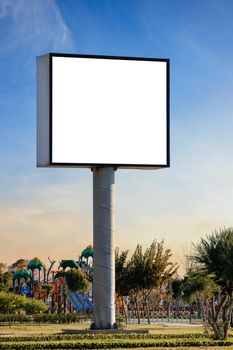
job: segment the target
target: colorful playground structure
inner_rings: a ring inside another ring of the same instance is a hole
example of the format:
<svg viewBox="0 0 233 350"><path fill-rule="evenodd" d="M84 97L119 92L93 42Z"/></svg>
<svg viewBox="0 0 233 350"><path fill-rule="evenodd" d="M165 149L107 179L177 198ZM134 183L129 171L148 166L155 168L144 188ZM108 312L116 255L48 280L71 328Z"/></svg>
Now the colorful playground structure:
<svg viewBox="0 0 233 350"><path fill-rule="evenodd" d="M31 260L20 259L10 266L8 269L13 275L13 279L12 286L10 291L17 294L22 294L29 298L34 298L38 300L42 300L48 304L51 312L77 312L81 313L86 312L90 313L93 308L92 295L92 283L90 283L90 289L85 293L81 293L77 291L71 292L68 287L65 278L60 276L59 272L71 269L80 269L91 279L93 271L92 263L93 259L93 247L90 245L83 250L78 260L61 260L57 270L53 269L56 261L49 258L48 257L50 265L48 269L42 260L36 257Z"/></svg>

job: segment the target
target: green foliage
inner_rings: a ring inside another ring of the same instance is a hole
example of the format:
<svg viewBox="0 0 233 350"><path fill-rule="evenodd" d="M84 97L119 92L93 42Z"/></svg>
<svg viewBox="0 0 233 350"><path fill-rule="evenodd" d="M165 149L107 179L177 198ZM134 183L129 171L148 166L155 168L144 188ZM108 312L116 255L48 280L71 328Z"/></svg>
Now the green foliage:
<svg viewBox="0 0 233 350"><path fill-rule="evenodd" d="M173 280L171 284L172 296L175 300L176 302L181 300L183 295L184 289L184 280L182 279L177 278Z"/></svg>
<svg viewBox="0 0 233 350"><path fill-rule="evenodd" d="M0 291L8 291L11 285L12 278L12 274L9 272L5 272L6 265L1 262L0 263Z"/></svg>
<svg viewBox="0 0 233 350"><path fill-rule="evenodd" d="M120 295L127 295L131 292L137 292L154 288L162 285L172 278L172 277L176 272L178 268L177 264L173 264L170 260L172 255L169 249L165 250L163 242L158 243L156 240L151 245L144 253L141 245L137 245L134 253L128 262L127 259L128 251L119 252L119 249L116 250L115 258L116 264L116 288Z"/></svg>
<svg viewBox="0 0 233 350"><path fill-rule="evenodd" d="M86 315L82 315L74 313L60 314L62 313L58 314L39 314L33 315L33 322L38 323L42 323L61 324L78 323L78 322L86 320Z"/></svg>
<svg viewBox="0 0 233 350"><path fill-rule="evenodd" d="M70 291L73 292L77 291L84 292L88 290L89 288L89 281L85 273L80 269L71 269L63 274L66 274L64 275L66 280L67 285Z"/></svg>
<svg viewBox="0 0 233 350"><path fill-rule="evenodd" d="M216 231L204 239L202 238L200 243L195 246L196 252L197 253L195 257L197 261L202 265L207 273L215 275L215 279L218 284L223 287L226 291L231 292L233 291L233 228L224 229L219 229L219 232Z"/></svg>
<svg viewBox="0 0 233 350"><path fill-rule="evenodd" d="M47 311L48 310L48 306L41 300L29 299L23 298L25 299L24 302L23 308L26 312L28 314L34 314Z"/></svg>
<svg viewBox="0 0 233 350"><path fill-rule="evenodd" d="M214 279L214 274L208 274L200 268L193 271L190 270L188 274L182 278L177 278L171 282L171 286L172 292L172 296L175 301L180 303L181 301L186 303L189 302L200 302L205 303L211 300L218 292L219 288Z"/></svg>
<svg viewBox="0 0 233 350"><path fill-rule="evenodd" d="M127 296L128 295L130 290L130 286L128 282L129 276L128 265L127 261L128 251L129 250L121 252L120 253L119 248L116 248L115 253L115 277L116 291L119 295L123 296Z"/></svg>
<svg viewBox="0 0 233 350"><path fill-rule="evenodd" d="M230 323L232 318L233 298L233 228L225 228L211 234L204 239L202 238L200 243L195 246L196 252L195 260L202 266L203 270L207 274L212 274L214 280L219 287L218 304L216 307L213 298L210 304L209 315L208 321L213 330L215 340L216 339L226 339Z"/></svg>
<svg viewBox="0 0 233 350"><path fill-rule="evenodd" d="M28 299L24 296L13 294L12 293L0 292L0 313L4 314L15 313L19 311L23 311L29 314L31 314L46 311L48 310L48 308L44 302L36 300L30 299Z"/></svg>
<svg viewBox="0 0 233 350"><path fill-rule="evenodd" d="M82 315L74 313L60 314L45 314L41 313L43 314L35 314L31 315L21 314L0 314L0 323L9 323L9 320L11 324L17 323L21 323L21 324L25 323L52 324L58 324L75 323L79 322L82 320L86 320L86 315Z"/></svg>
<svg viewBox="0 0 233 350"><path fill-rule="evenodd" d="M184 297L189 300L194 298L202 300L204 302L211 300L218 290L218 286L215 282L214 279L214 275L208 274L204 271L200 269L199 270L193 271L192 271L185 277L184 282Z"/></svg>
<svg viewBox="0 0 233 350"><path fill-rule="evenodd" d="M204 338L187 338L180 336L176 336L173 338L158 338L150 336L143 336L136 334L104 334L84 334L82 335L56 335L49 337L36 337L32 339L28 337L15 338L13 341L9 341L9 338L0 343L0 349L18 349L22 350L31 349L100 349L123 348L146 348L159 347L170 348L185 347L187 348L192 347L213 346L218 347L225 346L229 346L233 344L232 340L226 341L215 341Z"/></svg>
<svg viewBox="0 0 233 350"><path fill-rule="evenodd" d="M130 333L90 333L58 334L40 335L34 336L36 335L24 336L12 336L7 338L3 336L0 336L0 342L4 341L7 342L11 342L16 341L14 342L25 341L46 341L67 340L82 340L86 339L90 340L107 339L105 340L120 339L130 339L143 340L156 339L161 340L166 339L164 340L184 339L192 340L199 339L205 339L201 333L181 334L149 334L133 333L133 331Z"/></svg>
<svg viewBox="0 0 233 350"><path fill-rule="evenodd" d="M145 253L143 253L142 246L138 245L129 263L128 270L129 268L129 282L132 290L137 292L140 291L155 288L164 284L169 281L176 272L178 268L177 264L172 263L170 259L172 255L170 249L164 249L164 243L154 240L149 248L146 249Z"/></svg>
<svg viewBox="0 0 233 350"><path fill-rule="evenodd" d="M14 313L23 308L24 302L24 297L17 295L4 292L0 292L0 313Z"/></svg>
<svg viewBox="0 0 233 350"><path fill-rule="evenodd" d="M143 296L145 306L148 320L148 324L150 321L149 316L148 299L151 292L155 288L163 286L171 281L178 268L177 264L172 263L170 259L172 255L170 250L164 248L164 243L154 240L144 253L141 245L137 245L135 251L130 260L127 261L128 251L119 252L119 249L116 250L115 256L116 288L117 293L121 296L130 295L136 306L138 319L138 324L140 321L138 299ZM124 301L123 306L124 308Z"/></svg>

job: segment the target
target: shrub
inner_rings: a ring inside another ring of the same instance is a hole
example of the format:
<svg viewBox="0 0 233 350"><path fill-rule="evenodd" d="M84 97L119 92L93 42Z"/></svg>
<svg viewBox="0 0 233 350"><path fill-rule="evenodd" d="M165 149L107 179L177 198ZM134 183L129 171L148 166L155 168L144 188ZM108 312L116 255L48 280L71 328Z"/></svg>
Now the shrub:
<svg viewBox="0 0 233 350"><path fill-rule="evenodd" d="M12 314L20 311L24 311L28 314L30 314L47 311L49 309L43 301L34 300L32 299L28 299L24 296L8 293L4 292L0 292L0 313L6 314Z"/></svg>
<svg viewBox="0 0 233 350"><path fill-rule="evenodd" d="M25 310L27 314L35 314L40 312L44 312L48 310L48 307L43 301L39 300L30 299L26 299L24 306L24 310Z"/></svg>
<svg viewBox="0 0 233 350"><path fill-rule="evenodd" d="M181 340L142 340L130 339L120 340L114 339L108 341L104 340L100 341L87 340L75 341L51 341L43 342L39 341L33 342L4 342L0 343L0 348L5 350L10 349L20 350L51 349L95 349L128 348L134 348L141 347L139 348L158 347L172 348L183 347L192 347L213 346L217 347L233 345L231 341L222 341L200 340L195 341L193 340L189 341Z"/></svg>
<svg viewBox="0 0 233 350"><path fill-rule="evenodd" d="M78 291L83 292L87 291L89 287L89 282L87 278L85 273L80 269L70 269L69 271L65 272L65 277L69 290L72 292Z"/></svg>
<svg viewBox="0 0 233 350"><path fill-rule="evenodd" d="M45 323L49 323L53 324L56 323L60 324L67 323L76 323L87 319L87 316L74 313L69 313L71 314L36 314L32 315L18 314L0 314L0 323L41 323L41 324Z"/></svg>

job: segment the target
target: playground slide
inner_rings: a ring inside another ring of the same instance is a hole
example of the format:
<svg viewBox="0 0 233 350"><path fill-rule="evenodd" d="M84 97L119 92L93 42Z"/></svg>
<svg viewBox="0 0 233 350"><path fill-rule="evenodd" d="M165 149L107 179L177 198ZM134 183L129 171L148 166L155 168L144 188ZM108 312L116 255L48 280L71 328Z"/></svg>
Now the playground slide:
<svg viewBox="0 0 233 350"><path fill-rule="evenodd" d="M68 296L73 306L75 307L76 311L80 311L84 309L89 309L93 308L93 304L92 303L88 297L87 295L84 295L80 293L76 292L72 292L68 290Z"/></svg>
<svg viewBox="0 0 233 350"><path fill-rule="evenodd" d="M93 308L93 304L87 295L85 297L85 301L88 307L89 308Z"/></svg>

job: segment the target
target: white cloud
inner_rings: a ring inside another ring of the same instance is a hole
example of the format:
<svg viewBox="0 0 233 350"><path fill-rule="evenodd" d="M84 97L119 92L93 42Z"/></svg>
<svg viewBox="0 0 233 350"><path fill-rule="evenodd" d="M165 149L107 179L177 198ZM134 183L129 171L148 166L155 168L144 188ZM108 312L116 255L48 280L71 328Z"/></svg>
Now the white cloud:
<svg viewBox="0 0 233 350"><path fill-rule="evenodd" d="M13 50L26 50L34 54L36 50L37 55L38 54L44 51L56 51L67 50L72 49L74 45L71 34L67 26L55 1L56 0L1 0L0 5L0 19L2 39L0 50L0 54L5 54L12 53ZM22 52L18 52L20 55Z"/></svg>

